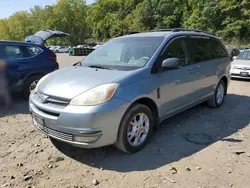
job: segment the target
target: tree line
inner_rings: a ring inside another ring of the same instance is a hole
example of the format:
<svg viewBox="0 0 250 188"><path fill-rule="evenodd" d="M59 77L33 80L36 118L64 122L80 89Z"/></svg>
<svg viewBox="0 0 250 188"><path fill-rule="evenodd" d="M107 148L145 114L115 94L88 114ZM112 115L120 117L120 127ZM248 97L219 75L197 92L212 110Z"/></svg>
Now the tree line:
<svg viewBox="0 0 250 188"><path fill-rule="evenodd" d="M114 37L124 35L130 32L182 27L187 28L200 29L215 33L229 43L250 44L250 1L248 0L163 0L96 0L92 5L87 5L85 0L58 0L55 5L43 7L35 6L28 11L20 11L5 19L0 19L0 39L9 40L16 40L23 41L26 36L33 34L40 30L45 29L60 30L68 33L71 35L64 39L52 39L48 42L52 44L59 43L66 43L70 45L82 44L86 41L94 40L99 41L104 41Z"/></svg>

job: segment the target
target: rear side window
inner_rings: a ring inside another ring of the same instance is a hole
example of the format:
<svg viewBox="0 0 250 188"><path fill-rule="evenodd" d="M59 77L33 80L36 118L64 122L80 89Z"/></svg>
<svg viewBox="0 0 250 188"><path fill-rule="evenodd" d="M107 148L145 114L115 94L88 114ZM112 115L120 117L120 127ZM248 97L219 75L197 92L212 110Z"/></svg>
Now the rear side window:
<svg viewBox="0 0 250 188"><path fill-rule="evenodd" d="M17 59L22 58L26 58L31 57L31 55L28 50L25 46L20 46L8 45L10 46L5 46L5 56L9 58L13 58Z"/></svg>
<svg viewBox="0 0 250 188"><path fill-rule="evenodd" d="M39 47L33 46L29 46L31 47L27 47L28 50L32 57L33 56L34 56L42 52L42 51Z"/></svg>
<svg viewBox="0 0 250 188"><path fill-rule="evenodd" d="M211 49L210 48L210 41L209 39L195 38L190 38L187 43L188 47L189 56L191 60L192 63L190 64L198 63L202 61L205 61L213 59L213 53Z"/></svg>
<svg viewBox="0 0 250 188"><path fill-rule="evenodd" d="M206 38L190 38L187 43L189 56L191 60L192 64L210 60L215 59L223 58L228 56L227 52L224 48L220 42L214 39Z"/></svg>
<svg viewBox="0 0 250 188"><path fill-rule="evenodd" d="M220 41L215 39L211 39L210 42L210 47L213 53L213 58L216 59L221 58L228 57L228 54L226 50L223 46L221 42Z"/></svg>

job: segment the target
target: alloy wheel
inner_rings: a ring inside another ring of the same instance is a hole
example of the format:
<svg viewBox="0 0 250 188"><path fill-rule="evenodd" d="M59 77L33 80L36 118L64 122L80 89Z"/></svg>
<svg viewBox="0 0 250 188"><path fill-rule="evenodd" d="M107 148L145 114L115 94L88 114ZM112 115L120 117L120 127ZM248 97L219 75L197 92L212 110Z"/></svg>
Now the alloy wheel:
<svg viewBox="0 0 250 188"><path fill-rule="evenodd" d="M31 91L35 89L37 85L38 81L39 80L37 80L33 81L30 85L29 90Z"/></svg>
<svg viewBox="0 0 250 188"><path fill-rule="evenodd" d="M223 85L224 84L220 84L218 87L216 95L216 98L217 104L221 104L223 101L225 94L225 89Z"/></svg>
<svg viewBox="0 0 250 188"><path fill-rule="evenodd" d="M137 146L141 145L145 140L146 139L149 132L150 123L149 120L148 116L144 113L139 113L133 117L128 127L127 133L127 137L129 144L136 147Z"/></svg>

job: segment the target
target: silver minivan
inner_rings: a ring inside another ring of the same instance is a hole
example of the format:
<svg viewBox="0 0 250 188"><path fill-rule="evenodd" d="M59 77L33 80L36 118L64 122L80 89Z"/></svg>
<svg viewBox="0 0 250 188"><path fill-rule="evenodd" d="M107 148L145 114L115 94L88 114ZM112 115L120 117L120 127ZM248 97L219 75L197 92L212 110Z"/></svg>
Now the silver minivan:
<svg viewBox="0 0 250 188"><path fill-rule="evenodd" d="M183 29L172 29L172 30L135 33L113 39L102 45L74 66L61 69L49 74L41 79L30 96L29 107L31 112L34 125L44 133L55 139L83 148L95 148L115 144L117 148L128 153L133 153L139 151L147 143L155 128L165 119L198 104L206 101L210 107L219 107L223 104L230 78L230 56L219 38L204 31Z"/></svg>

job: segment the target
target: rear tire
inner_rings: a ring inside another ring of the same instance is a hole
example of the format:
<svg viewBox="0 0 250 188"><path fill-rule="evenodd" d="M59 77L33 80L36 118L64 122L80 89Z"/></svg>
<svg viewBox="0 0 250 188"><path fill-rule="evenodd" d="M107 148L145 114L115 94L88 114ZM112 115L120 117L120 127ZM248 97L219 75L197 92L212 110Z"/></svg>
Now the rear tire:
<svg viewBox="0 0 250 188"><path fill-rule="evenodd" d="M143 148L152 134L154 125L154 120L153 115L151 111L147 106L140 104L135 104L126 112L122 119L119 129L117 140L115 144L116 147L121 150L127 153L133 153L137 152Z"/></svg>
<svg viewBox="0 0 250 188"><path fill-rule="evenodd" d="M226 88L227 90L225 82L222 80L221 79L217 86L214 94L212 98L207 101L208 106L214 108L219 108L224 102L224 101L226 94Z"/></svg>
<svg viewBox="0 0 250 188"><path fill-rule="evenodd" d="M38 82L43 76L44 75L35 75L30 77L25 81L23 91L23 95L25 99L29 99L29 97L31 90L35 89L36 85Z"/></svg>

